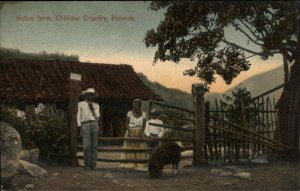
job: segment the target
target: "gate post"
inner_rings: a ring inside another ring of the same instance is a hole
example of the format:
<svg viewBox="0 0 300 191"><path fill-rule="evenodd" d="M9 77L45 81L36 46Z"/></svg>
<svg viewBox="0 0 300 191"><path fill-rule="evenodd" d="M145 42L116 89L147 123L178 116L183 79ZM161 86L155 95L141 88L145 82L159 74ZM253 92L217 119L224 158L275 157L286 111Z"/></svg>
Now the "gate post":
<svg viewBox="0 0 300 191"><path fill-rule="evenodd" d="M80 89L81 75L73 73L70 73L70 80L69 109L69 120L70 140L70 154L69 163L73 166L77 166L79 165L76 156L77 148L76 150L77 144L77 117L78 105Z"/></svg>
<svg viewBox="0 0 300 191"><path fill-rule="evenodd" d="M207 92L207 88L205 88L204 84L193 84L192 87L192 92L194 99L195 123L194 144L194 150L193 165L195 166L199 166L205 164L207 164L207 160L204 153L205 149L204 150L205 144L205 122L204 101L204 93Z"/></svg>

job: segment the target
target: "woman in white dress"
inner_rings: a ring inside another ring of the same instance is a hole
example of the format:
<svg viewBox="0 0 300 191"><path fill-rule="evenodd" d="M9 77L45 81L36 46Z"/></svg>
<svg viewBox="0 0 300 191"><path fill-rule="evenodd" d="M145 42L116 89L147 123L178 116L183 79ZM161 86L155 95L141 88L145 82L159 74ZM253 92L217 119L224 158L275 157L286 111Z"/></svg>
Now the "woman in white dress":
<svg viewBox="0 0 300 191"><path fill-rule="evenodd" d="M126 123L125 124L127 129L125 134L125 138L128 137L144 137L144 132L146 121L146 113L142 111L142 101L139 99L135 99L133 102L133 109L127 113ZM123 152L121 155L121 159L147 159L147 155L149 154L145 151L146 152ZM131 141L125 140L124 143L123 148L147 148L147 144L145 142ZM144 168L148 165L145 163L121 163L121 168Z"/></svg>

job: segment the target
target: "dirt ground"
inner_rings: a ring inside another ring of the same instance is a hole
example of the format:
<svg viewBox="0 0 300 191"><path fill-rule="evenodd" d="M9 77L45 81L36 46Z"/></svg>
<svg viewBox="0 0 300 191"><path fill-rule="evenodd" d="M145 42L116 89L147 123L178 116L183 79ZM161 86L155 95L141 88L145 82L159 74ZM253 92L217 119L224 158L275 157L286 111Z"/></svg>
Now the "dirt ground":
<svg viewBox="0 0 300 191"><path fill-rule="evenodd" d="M300 191L300 163L277 162L272 164L258 165L238 166L243 172L249 172L252 176L251 180L248 180L232 176L222 176L215 174L211 174L211 169L225 169L221 166L214 166L210 165L197 168L192 167L191 163L191 159L183 159L180 164L178 173L174 176L170 165L165 167L162 178L158 179L149 179L146 169L142 170L124 169L119 169L119 163L111 163L97 162L98 170L86 170L81 166L77 167L64 166L56 164L52 164L40 163L39 165L49 172L46 176L40 179L30 177L23 174L18 174L12 181L13 186L8 190L98 190L131 190L129 191L137 190L142 191L151 190L155 191L162 190L166 191L171 190L187 191L200 190L295 190ZM79 162L82 165L82 161Z"/></svg>

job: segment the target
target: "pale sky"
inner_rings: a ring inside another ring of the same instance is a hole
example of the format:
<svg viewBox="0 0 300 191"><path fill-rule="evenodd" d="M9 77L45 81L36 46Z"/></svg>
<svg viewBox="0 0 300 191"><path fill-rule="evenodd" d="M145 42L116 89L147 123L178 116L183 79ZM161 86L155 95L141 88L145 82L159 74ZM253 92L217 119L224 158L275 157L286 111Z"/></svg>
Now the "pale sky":
<svg viewBox="0 0 300 191"><path fill-rule="evenodd" d="M163 63L159 62L153 66L152 62L156 48L146 48L143 41L146 32L152 28L156 27L163 18L163 11L156 12L147 10L149 6L149 2L98 2L74 1L72 2L21 2L4 4L0 12L1 16L0 29L0 42L2 47L19 49L22 51L31 53L45 51L51 53L58 52L68 54L75 54L79 56L81 61L86 61L98 63L121 64L128 64L132 65L136 72L145 74L149 80L158 82L170 88L177 88L190 93L192 83L202 83L199 79L182 75L183 70L193 68L196 64L187 60L183 60L178 64L167 62ZM261 61L257 56L250 59L252 66L250 70L243 73L228 86L218 77L216 83L211 85L211 92L222 92L248 78L256 74L270 70L282 64L282 58L278 56L272 58L267 61ZM232 30L227 30L228 40L239 42L243 41L243 37ZM112 20L113 15L118 16L135 18L133 21L120 21ZM60 21L59 18L64 17L81 17L76 21ZM83 19L89 17L98 18L96 22ZM44 20L40 21L38 17L47 17L53 21ZM106 16L107 22L103 21ZM33 20L29 19L33 16Z"/></svg>

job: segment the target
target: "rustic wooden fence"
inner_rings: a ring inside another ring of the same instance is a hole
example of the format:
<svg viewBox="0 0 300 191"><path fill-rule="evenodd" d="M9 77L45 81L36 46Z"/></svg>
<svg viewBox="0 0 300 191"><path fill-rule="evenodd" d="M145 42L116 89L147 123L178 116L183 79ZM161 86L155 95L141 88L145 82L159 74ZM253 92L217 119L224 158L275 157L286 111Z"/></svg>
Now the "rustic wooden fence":
<svg viewBox="0 0 300 191"><path fill-rule="evenodd" d="M222 102L215 101L216 106L216 110L210 110L210 103L204 103L204 97L205 89L203 85L195 84L192 91L194 98L194 110L185 109L159 102L149 101L149 115L151 109L155 107L159 109L162 115L166 117L163 121L164 125L151 123L151 125L156 125L168 130L166 134L171 135L160 138L145 138L105 137L99 137L99 142L125 141L123 140L146 142L157 140L162 142L167 141L188 143L182 147L182 151L193 150L193 165L196 166L207 164L208 160L213 161L217 161L223 164L238 162L242 159L256 158L258 154L267 154L270 160L276 160L279 152L289 149L287 146L277 141L278 134L277 127L277 111L275 108L275 100L268 97L269 94L281 88L281 85L257 97L253 98L253 102L256 112L251 118L246 120L245 114L246 106L242 104L240 113L242 113L241 123L239 124L230 121L227 116L228 111L223 108ZM113 147L108 145L98 147L98 152L151 152L151 148L133 148ZM98 158L98 161L107 162L136 163L146 163L149 159L131 159L109 158ZM82 145L76 147L78 151L82 150ZM82 154L77 156L78 159L83 158ZM186 123L190 125L182 125Z"/></svg>
<svg viewBox="0 0 300 191"><path fill-rule="evenodd" d="M249 114L246 122L246 109L242 101L241 104L239 113L241 118L239 124L231 122L228 118L229 110L224 109L222 101L215 100L215 110L210 110L210 103L206 103L206 147L205 147L207 159L217 161L221 163L227 163L238 162L242 159L248 159L255 158L260 154L266 154L269 160L276 160L278 156L278 153L290 149L285 145L277 141L278 136L280 136L278 130L277 111L275 108L275 98L271 99L268 95L278 90L283 87L283 84L256 97L252 98L253 104L254 112Z"/></svg>

